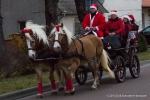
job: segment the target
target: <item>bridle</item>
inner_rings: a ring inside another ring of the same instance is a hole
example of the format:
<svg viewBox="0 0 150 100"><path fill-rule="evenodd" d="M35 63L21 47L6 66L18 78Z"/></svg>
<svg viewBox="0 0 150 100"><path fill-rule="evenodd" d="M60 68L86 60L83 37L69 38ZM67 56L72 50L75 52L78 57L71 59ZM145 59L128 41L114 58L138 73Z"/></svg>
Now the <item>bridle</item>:
<svg viewBox="0 0 150 100"><path fill-rule="evenodd" d="M59 31L60 25L57 25L55 26L58 33L58 37L60 34L62 37L62 39L60 40L54 40L54 43L57 42L61 45L62 48L63 46L62 42L64 38L63 38L65 34L65 31L63 30L62 29L63 33L60 33L60 29ZM53 34L55 34L54 32Z"/></svg>

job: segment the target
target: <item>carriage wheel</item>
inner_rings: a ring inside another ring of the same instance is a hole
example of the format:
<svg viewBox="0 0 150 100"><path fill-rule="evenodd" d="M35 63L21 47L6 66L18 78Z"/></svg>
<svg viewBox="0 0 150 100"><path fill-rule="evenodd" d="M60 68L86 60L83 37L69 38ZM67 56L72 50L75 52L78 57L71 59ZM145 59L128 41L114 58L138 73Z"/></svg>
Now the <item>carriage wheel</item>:
<svg viewBox="0 0 150 100"><path fill-rule="evenodd" d="M134 53L132 53L129 58L129 67L130 73L133 78L138 78L140 74L140 65L139 60L136 54Z"/></svg>
<svg viewBox="0 0 150 100"><path fill-rule="evenodd" d="M114 71L116 80L120 83L124 82L125 81L126 73L126 69L125 65L124 60L121 56L117 56L115 59L115 63L114 64L115 66Z"/></svg>
<svg viewBox="0 0 150 100"><path fill-rule="evenodd" d="M80 66L76 69L75 74L75 78L78 84L82 85L85 84L85 83L87 79L87 72L84 66Z"/></svg>

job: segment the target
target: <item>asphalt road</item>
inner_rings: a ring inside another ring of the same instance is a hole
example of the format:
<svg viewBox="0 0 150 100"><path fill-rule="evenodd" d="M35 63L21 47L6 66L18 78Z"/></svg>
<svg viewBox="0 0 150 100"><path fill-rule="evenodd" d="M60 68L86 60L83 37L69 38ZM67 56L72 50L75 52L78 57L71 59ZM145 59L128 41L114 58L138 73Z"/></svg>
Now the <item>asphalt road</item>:
<svg viewBox="0 0 150 100"><path fill-rule="evenodd" d="M40 100L150 100L150 64L146 64L146 65L141 66L141 73L139 78L133 79L130 75L129 71L127 69L127 72L126 79L124 83L119 83L114 79L113 79L108 76L103 76L101 81L101 85L99 86L97 90L92 90L91 92L90 88L92 84L92 80L87 81L86 84L81 86L82 85L75 84L76 93L74 95L64 96L64 90L63 92L59 92L58 95L51 95L51 91L46 92L42 95L45 97ZM36 97L36 95L32 95L30 96L18 99L16 100L37 100Z"/></svg>

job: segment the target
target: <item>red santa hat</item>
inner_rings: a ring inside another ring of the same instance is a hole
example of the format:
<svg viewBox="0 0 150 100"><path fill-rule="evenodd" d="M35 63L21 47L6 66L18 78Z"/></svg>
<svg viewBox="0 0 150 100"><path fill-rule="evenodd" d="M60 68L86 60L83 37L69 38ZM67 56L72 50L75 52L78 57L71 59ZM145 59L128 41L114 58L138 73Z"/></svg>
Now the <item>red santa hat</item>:
<svg viewBox="0 0 150 100"><path fill-rule="evenodd" d="M118 15L117 12L117 10L111 10L110 15L114 14L117 15Z"/></svg>
<svg viewBox="0 0 150 100"><path fill-rule="evenodd" d="M127 15L132 19L129 21L135 21L134 16L132 15Z"/></svg>
<svg viewBox="0 0 150 100"><path fill-rule="evenodd" d="M123 18L127 18L129 22L130 21L132 20L128 15L124 15Z"/></svg>
<svg viewBox="0 0 150 100"><path fill-rule="evenodd" d="M93 8L97 10L98 9L98 5L93 3L94 4L91 4L90 8Z"/></svg>

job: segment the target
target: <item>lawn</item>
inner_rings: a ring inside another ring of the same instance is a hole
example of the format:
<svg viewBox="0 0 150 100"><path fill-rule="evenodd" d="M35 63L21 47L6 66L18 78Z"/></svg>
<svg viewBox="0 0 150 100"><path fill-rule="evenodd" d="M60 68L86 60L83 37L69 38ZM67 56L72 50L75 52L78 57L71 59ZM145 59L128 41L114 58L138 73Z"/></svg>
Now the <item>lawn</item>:
<svg viewBox="0 0 150 100"><path fill-rule="evenodd" d="M16 77L8 78L0 78L0 95L3 94L12 92L20 90L27 88L33 87L37 86L37 80L35 72L34 74L30 75ZM137 54L140 60L140 61L149 60L150 60L150 50L146 50L148 51L140 53ZM49 73L47 72L43 72L43 83L45 84L50 83L49 80ZM58 77L55 73L55 75L57 81Z"/></svg>
<svg viewBox="0 0 150 100"><path fill-rule="evenodd" d="M15 91L21 90L23 89L37 86L37 78L35 72L34 74L23 76L8 78L0 78L0 95L2 94L9 93ZM42 74L43 79L43 83L45 84L50 83L49 78L49 72L43 72L43 76ZM56 79L57 81L58 77L56 73L55 74Z"/></svg>

